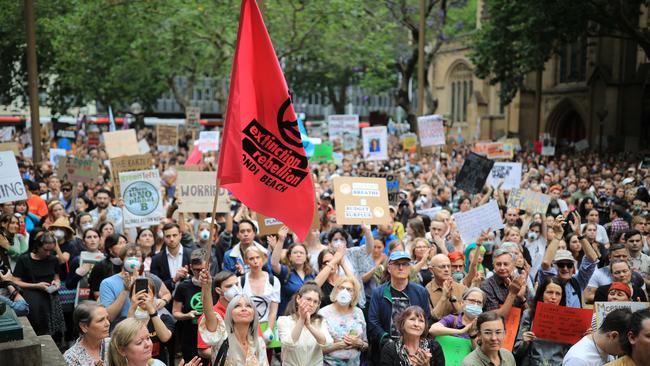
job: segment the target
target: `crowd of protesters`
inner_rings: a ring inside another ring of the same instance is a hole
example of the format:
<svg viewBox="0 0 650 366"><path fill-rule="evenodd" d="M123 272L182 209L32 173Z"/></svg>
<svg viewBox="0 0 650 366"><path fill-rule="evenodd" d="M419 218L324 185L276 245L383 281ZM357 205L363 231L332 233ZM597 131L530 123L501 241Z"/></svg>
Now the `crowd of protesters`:
<svg viewBox="0 0 650 366"><path fill-rule="evenodd" d="M28 200L0 204L0 299L18 315L27 316L36 333L52 335L69 365L174 365L178 357L187 365L265 365L280 361L284 365L445 365L444 351L435 337L451 336L469 340L473 349L462 362L468 365L650 365L650 310L615 310L597 327L586 329L584 338L574 345L537 338L532 329L538 302L583 309L598 301L648 302L646 290L650 280L650 168L640 155L580 153L545 156L526 151L517 152L513 158L524 166L521 187L552 196L547 212L533 213L505 206L510 191L488 185L476 195L455 188L455 179L472 145L451 142L445 149L419 153L403 151L396 135L389 136L390 161L363 161L359 149L343 153L341 161L312 164L320 227L302 243L285 226L275 235L258 235L257 215L231 195L228 200L232 211L210 218L207 213L179 214L175 179L188 155L189 132L181 136L177 152L153 152L151 165L160 171L166 216L157 226L124 229L121 200L115 199L107 155L102 146L90 146L83 132L70 144L75 156L93 160L101 173L93 184L72 184L47 159L35 165L29 158L17 157ZM378 226L337 224L333 176L356 176L361 170L398 174L402 183L397 203L389 208L393 223ZM452 214L477 207L495 199L502 212L505 229L484 232L476 242L463 242ZM513 349L505 349L505 318L515 307L523 310ZM154 130L141 129L137 136L155 146ZM205 156L198 169L214 171L214 156ZM94 265L80 259L84 256L100 256ZM300 202L286 202L288 211ZM58 138L47 140L56 147Z"/></svg>

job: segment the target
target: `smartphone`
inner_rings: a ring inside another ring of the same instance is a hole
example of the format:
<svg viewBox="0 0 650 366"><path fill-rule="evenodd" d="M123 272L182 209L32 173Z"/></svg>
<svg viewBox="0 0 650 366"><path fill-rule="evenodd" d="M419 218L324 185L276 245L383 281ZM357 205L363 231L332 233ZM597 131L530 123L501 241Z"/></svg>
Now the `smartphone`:
<svg viewBox="0 0 650 366"><path fill-rule="evenodd" d="M136 278L135 283L135 292L136 294L143 290L148 291L148 279L146 278Z"/></svg>

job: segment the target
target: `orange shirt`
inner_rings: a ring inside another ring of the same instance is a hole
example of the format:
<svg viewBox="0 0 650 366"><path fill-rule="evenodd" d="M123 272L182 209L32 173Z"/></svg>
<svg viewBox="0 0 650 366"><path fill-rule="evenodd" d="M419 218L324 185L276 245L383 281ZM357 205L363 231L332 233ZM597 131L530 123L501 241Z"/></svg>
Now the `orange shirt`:
<svg viewBox="0 0 650 366"><path fill-rule="evenodd" d="M30 212L40 217L46 216L48 213L48 208L46 202L41 197L37 196L39 195L31 194L26 201L28 205Z"/></svg>

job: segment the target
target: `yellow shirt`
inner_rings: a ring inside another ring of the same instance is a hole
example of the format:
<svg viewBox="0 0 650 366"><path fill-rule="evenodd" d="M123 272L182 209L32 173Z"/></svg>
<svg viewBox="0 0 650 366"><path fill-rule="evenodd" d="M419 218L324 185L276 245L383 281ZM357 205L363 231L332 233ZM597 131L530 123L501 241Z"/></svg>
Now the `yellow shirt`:
<svg viewBox="0 0 650 366"><path fill-rule="evenodd" d="M623 357L608 363L604 365L606 366L637 366L633 359L628 356Z"/></svg>

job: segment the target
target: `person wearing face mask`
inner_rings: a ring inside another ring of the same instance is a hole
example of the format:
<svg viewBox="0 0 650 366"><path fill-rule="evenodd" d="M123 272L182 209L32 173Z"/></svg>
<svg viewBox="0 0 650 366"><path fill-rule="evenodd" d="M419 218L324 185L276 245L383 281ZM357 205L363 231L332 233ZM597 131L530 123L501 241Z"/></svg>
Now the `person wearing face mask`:
<svg viewBox="0 0 650 366"><path fill-rule="evenodd" d="M542 232L543 228L541 224L536 222L530 224L524 240L523 247L527 249L531 257L530 268L530 275L534 277L541 266L547 246L547 242L545 236Z"/></svg>
<svg viewBox="0 0 650 366"><path fill-rule="evenodd" d="M356 278L349 276L339 278L336 282L330 296L331 304L321 308L318 314L324 318L333 341L332 345L324 349L324 365L346 365L355 366L360 365L361 352L368 348L366 329L366 324L362 310L356 306L360 291L360 286Z"/></svg>
<svg viewBox="0 0 650 366"><path fill-rule="evenodd" d="M109 314L109 318L113 325L128 316L128 310L131 304L131 298L130 288L135 279L142 270L142 254L139 248L134 244L128 244L121 249L119 256L123 264L121 271L101 281L100 288L100 303L105 306ZM155 287L155 293L159 295L155 305L157 309L163 308L171 299L171 294L166 287L162 285L161 279L152 274L148 274L146 278L150 278L154 281Z"/></svg>
<svg viewBox="0 0 650 366"><path fill-rule="evenodd" d="M67 278L69 266L68 263L72 258L79 255L81 251L81 245L79 241L74 238L75 231L72 228L67 217L61 217L49 226L48 230L53 233L57 241L57 245L55 248L55 254L60 264L59 269L59 274L63 282Z"/></svg>
<svg viewBox="0 0 650 366"><path fill-rule="evenodd" d="M118 234L114 234L107 236L104 242L104 251L105 259L94 266L93 270L90 274L88 280L90 288L91 298L94 300L99 298L99 291L101 282L105 279L117 273L121 272L123 263L121 257L120 259L119 254L127 243L126 238ZM100 236L101 234L101 230L99 230ZM101 242L101 235L100 237L100 244Z"/></svg>
<svg viewBox="0 0 650 366"><path fill-rule="evenodd" d="M211 218L207 218L198 225L198 247L205 251L207 247L212 241L211 249L210 264L210 275L214 277L223 266L223 259L227 250L230 249L233 237L232 233L233 229L233 221L232 214L229 212L225 214L225 223L223 231L219 232L221 227L219 224L213 226Z"/></svg>
<svg viewBox="0 0 650 366"><path fill-rule="evenodd" d="M82 288L88 288L88 276L95 264L105 259L104 254L99 251L99 234L93 227L85 230L82 236L82 252L71 260L69 264L70 269L70 273L66 279L65 284L67 289L77 289L82 278L84 283ZM81 264L82 260L84 262L82 266ZM89 257L93 255L92 259ZM85 260L82 259L83 255Z"/></svg>
<svg viewBox="0 0 650 366"><path fill-rule="evenodd" d="M462 296L462 300L459 301L459 305L462 310L459 314L450 314L445 316L436 323L431 326L429 330L430 337L445 336L453 336L462 338L475 340L477 335L476 326L476 319L483 311L483 304L485 295L483 291L476 287L472 287L465 290Z"/></svg>

